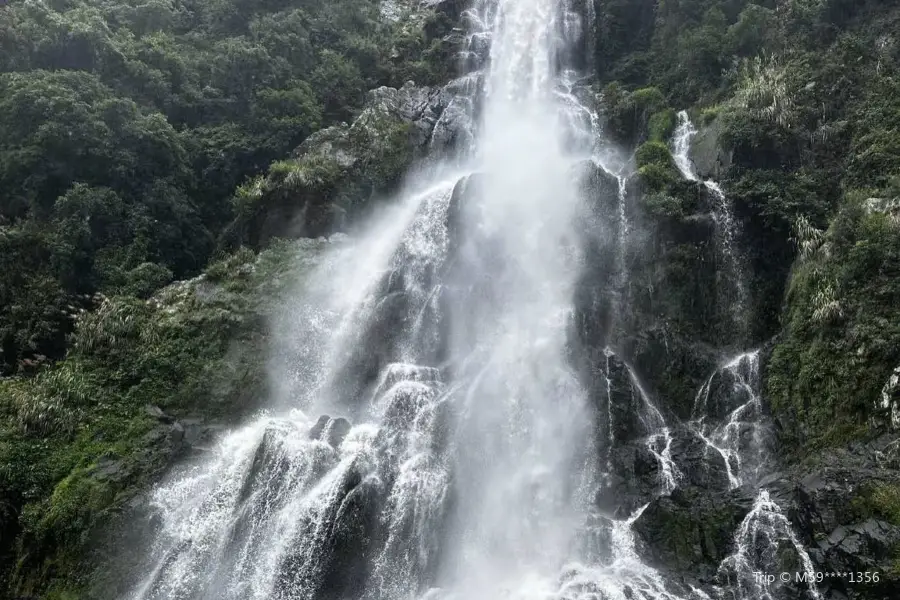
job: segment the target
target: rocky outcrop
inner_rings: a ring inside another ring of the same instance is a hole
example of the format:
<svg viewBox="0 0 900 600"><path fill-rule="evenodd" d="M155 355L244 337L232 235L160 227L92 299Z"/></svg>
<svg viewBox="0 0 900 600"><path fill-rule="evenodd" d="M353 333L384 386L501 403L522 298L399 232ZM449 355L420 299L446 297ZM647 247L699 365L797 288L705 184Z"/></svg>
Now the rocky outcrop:
<svg viewBox="0 0 900 600"><path fill-rule="evenodd" d="M391 125L406 124L411 125L408 142L412 150L421 151L429 141L433 128L440 117L448 100L442 88L420 87L410 80L399 89L384 86L371 90L368 94L364 108L351 124L342 124L321 130L308 137L293 153L296 159L311 158L332 161L344 168L350 169L361 161L365 161L371 149L357 142L364 141L379 143L385 141L380 139Z"/></svg>
<svg viewBox="0 0 900 600"><path fill-rule="evenodd" d="M731 166L733 158L733 152L725 147L722 137L724 130L724 126L721 119L715 119L708 123L701 125L692 142L690 153L690 158L693 163L697 173L701 179L711 179L715 181L722 180Z"/></svg>
<svg viewBox="0 0 900 600"><path fill-rule="evenodd" d="M34 445L35 438L24 432L9 440L33 449L20 461L4 462L4 473L16 471L52 474L53 480L33 479L45 487L39 502L29 506L34 521L27 523L21 518L23 504L3 505L16 528L7 530L5 519L0 524L17 544L8 564L19 564L15 588L27 593L36 574L45 574L49 564L75 586L87 582L89 569L101 565L90 579L99 591L78 597L123 597L121 574L143 557L145 527L133 518L146 508L148 487L176 463L191 463L208 455L224 427L234 424L259 408L259 403L269 397L266 369L270 317L280 308L286 290L294 290L300 278L319 261L327 240L303 240L278 245L258 255L245 250L210 266L203 275L165 287L146 301L127 297L109 297L92 313L87 313L79 320L69 357L47 368L44 378L0 379L0 394L19 386L28 397L37 400L55 391L54 381L67 381L68 390L83 393L83 411L62 416L74 420L79 436L45 436L46 451ZM336 444L342 426L336 424L328 430Z"/></svg>
<svg viewBox="0 0 900 600"><path fill-rule="evenodd" d="M345 123L324 129L309 136L295 151L291 160L274 163L266 176L260 177L239 189L234 200L238 215L223 236L223 245L231 246L243 243L256 247L265 246L274 237L319 237L344 227L366 212L365 207L372 198L388 194L400 185L404 175L414 162L428 156L432 158L451 151L472 133L468 112L460 108L471 100L467 95L475 92L457 81L442 88L420 87L409 81L400 88L381 87L369 92L365 106L351 125Z"/></svg>
<svg viewBox="0 0 900 600"><path fill-rule="evenodd" d="M333 448L338 448L352 427L347 419L341 417L333 418L323 414L309 432L310 439L325 441Z"/></svg>
<svg viewBox="0 0 900 600"><path fill-rule="evenodd" d="M803 464L797 464L763 478L758 484L780 508L801 547L807 552L816 572L849 574L825 577L817 585L822 598L861 600L889 600L900 586L900 569L897 561L900 554L900 436L886 435L878 439L823 454ZM634 524L639 550L650 564L706 586L729 586L728 578L737 575L727 559L737 552L739 526L747 527L750 537L757 526L761 535L790 544L788 530L774 531L778 519L761 514L759 523L742 523L754 506L755 486L747 486L728 490L690 476L703 461L693 461L693 467L682 463L680 469L685 476L671 495L653 498ZM803 570L795 557L782 564L784 568ZM692 455L691 450L681 447L672 453L679 457ZM773 564L774 557L758 557L762 564ZM805 597L798 588L792 592L797 597Z"/></svg>
<svg viewBox="0 0 900 600"><path fill-rule="evenodd" d="M877 580L855 582L846 577L828 579L821 586L825 593L838 598L887 600L900 586L900 571L898 561L900 554L900 436L885 435L867 443L855 443L846 448L829 451L804 464L798 464L781 473L777 473L760 483L774 490L792 523L807 546L817 571L878 573Z"/></svg>
<svg viewBox="0 0 900 600"><path fill-rule="evenodd" d="M671 495L659 497L651 502L634 523L634 529L644 549L644 554L652 565L675 572L706 585L713 584L720 564L732 551L734 533L753 505L752 491L745 489L713 493L703 488L689 486L676 488Z"/></svg>

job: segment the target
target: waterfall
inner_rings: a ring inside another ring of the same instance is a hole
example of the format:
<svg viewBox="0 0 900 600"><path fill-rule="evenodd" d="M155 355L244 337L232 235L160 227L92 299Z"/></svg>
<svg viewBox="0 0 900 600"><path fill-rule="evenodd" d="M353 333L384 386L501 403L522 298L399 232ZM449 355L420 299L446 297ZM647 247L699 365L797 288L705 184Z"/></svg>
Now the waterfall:
<svg viewBox="0 0 900 600"><path fill-rule="evenodd" d="M758 487L760 479L772 465L768 444L771 437L769 420L762 410L759 349L733 357L711 374L698 391L692 412L691 427L706 445L708 450L723 460L730 489L746 485L756 489L756 497L752 508L735 532L733 551L719 566L717 595L723 600L775 600L786 596L815 600L821 599L813 576L797 589L773 576L785 572L811 574L815 572L809 554L797 537L783 510L764 487ZM748 291L746 277L737 247L738 228L731 205L720 185L712 180L703 180L703 184L715 201L712 214L716 225L717 241L726 276L724 284L732 288L730 309L739 325L738 332L743 333ZM690 181L700 181L690 157L691 143L697 132L686 111L680 111L672 142L673 158L683 177ZM795 563L783 563L785 555L792 557Z"/></svg>
<svg viewBox="0 0 900 600"><path fill-rule="evenodd" d="M770 425L763 409L760 394L759 350L741 354L727 361L708 378L698 392L693 410L691 426L707 445L709 452L719 455L724 460L730 489L745 486L755 489L756 495L752 509L744 518L735 534L733 552L720 564L718 576L721 585L717 595L723 600L776 600L788 594L807 600L820 600L814 576L798 590L773 577L788 572L793 579L795 573L813 574L814 570L809 554L797 537L782 509L759 482L772 464L768 444L771 435ZM794 562L785 562L785 556L789 556Z"/></svg>
<svg viewBox="0 0 900 600"><path fill-rule="evenodd" d="M725 585L719 596L725 600L776 600L785 596L807 600L822 600L816 584L815 570L809 555L794 533L790 523L776 502L771 500L769 492L763 489L759 491L752 509L742 522L735 536L734 552L722 562L718 576ZM807 575L806 582L794 587L797 573ZM796 562L784 563L785 554L790 555ZM779 576L787 572L791 578L785 583Z"/></svg>
<svg viewBox="0 0 900 600"><path fill-rule="evenodd" d="M759 370L759 350L741 354L727 362L710 376L698 392L693 410L692 424L709 448L724 459L730 486L735 489L744 483L755 483L766 466L765 438L767 434L763 420ZM710 397L715 388L715 406L711 406Z"/></svg>
<svg viewBox="0 0 900 600"><path fill-rule="evenodd" d="M492 600L498 596L523 600L709 600L708 593L644 562L633 528L651 501L674 493L684 477L673 454L676 424L661 399L611 347L604 348L606 399L592 398L573 357L576 287L585 266L584 240L578 235L591 203L572 176L574 166L588 161L613 179L616 314L625 311L628 166L603 139L595 110L579 89L570 50L583 39L583 4L564 0L477 0L463 15L469 28L453 110L466 112L472 125L457 156L439 158L419 180L411 181L389 209L332 252L279 317L272 371L278 392L271 411L223 436L206 458L177 470L151 495L157 528L129 600L443 600ZM731 486L742 485L761 461L749 457L743 428L760 417L757 354L732 360L699 391L693 426L711 449L725 458ZM614 450L630 443L652 459L658 478L637 504L601 510L596 497L611 489ZM738 535L731 572L745 573L745 541L775 510L767 497ZM676 158L686 177L697 179L686 162L691 126L685 115L676 138ZM722 378L730 383L720 413L711 408ZM616 396L613 380L628 393Z"/></svg>
<svg viewBox="0 0 900 600"><path fill-rule="evenodd" d="M717 282L722 296L730 300L724 304L728 309L729 315L738 336L746 335L749 291L746 272L738 247L739 228L732 205L724 191L719 184L711 179L700 180L690 156L692 141L697 132L686 111L682 110L677 114L678 122L672 140L673 159L682 176L689 181L700 182L708 192L712 200L711 215L716 227L717 254L722 266L717 272Z"/></svg>

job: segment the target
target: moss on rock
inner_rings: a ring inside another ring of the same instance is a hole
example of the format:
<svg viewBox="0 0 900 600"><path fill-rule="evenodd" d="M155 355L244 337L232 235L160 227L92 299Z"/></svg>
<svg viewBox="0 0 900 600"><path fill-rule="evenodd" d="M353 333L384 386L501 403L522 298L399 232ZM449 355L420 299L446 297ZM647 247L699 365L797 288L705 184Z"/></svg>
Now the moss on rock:
<svg viewBox="0 0 900 600"><path fill-rule="evenodd" d="M175 419L193 417L209 423L231 422L256 409L267 394L265 366L269 318L283 297L315 263L326 242L301 240L276 243L258 256L245 248L211 265L201 277L170 285L146 300L128 296L107 297L96 311L80 315L67 359L39 371L35 376L0 379L0 527L0 557L4 557L0 583L13 594L64 598L85 583L90 571L82 567L92 534L184 450L184 431Z"/></svg>
<svg viewBox="0 0 900 600"><path fill-rule="evenodd" d="M237 189L232 200L236 217L223 236L224 246L231 247L245 243L257 248L266 246L273 237L315 237L324 235L343 226L348 216L356 215L359 208L374 195L387 193L396 187L415 156L417 143L411 122L406 116L398 114L397 99L388 95L388 90L398 96L401 91L381 87L382 94L372 93L369 105L351 125L344 124L328 128L310 136L298 150L294 158L277 161L271 165L267 174L250 180ZM402 88L409 95L409 88Z"/></svg>
<svg viewBox="0 0 900 600"><path fill-rule="evenodd" d="M672 108L667 108L653 114L650 118L648 124L648 132L650 141L661 142L665 143L672 135L676 128L677 122L676 113Z"/></svg>

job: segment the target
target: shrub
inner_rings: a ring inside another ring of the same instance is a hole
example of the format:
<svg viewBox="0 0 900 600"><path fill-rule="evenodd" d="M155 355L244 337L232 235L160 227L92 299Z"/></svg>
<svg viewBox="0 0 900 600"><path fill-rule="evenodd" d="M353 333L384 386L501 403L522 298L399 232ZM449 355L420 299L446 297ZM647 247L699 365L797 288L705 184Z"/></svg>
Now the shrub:
<svg viewBox="0 0 900 600"><path fill-rule="evenodd" d="M676 113L673 109L670 108L654 113L650 118L648 125L649 138L651 141L666 142L672 135L675 130L677 123Z"/></svg>
<svg viewBox="0 0 900 600"><path fill-rule="evenodd" d="M636 163L639 168L651 165L656 165L662 167L669 167L675 165L670 151L667 145L662 141L650 141L641 145L637 150L635 155Z"/></svg>

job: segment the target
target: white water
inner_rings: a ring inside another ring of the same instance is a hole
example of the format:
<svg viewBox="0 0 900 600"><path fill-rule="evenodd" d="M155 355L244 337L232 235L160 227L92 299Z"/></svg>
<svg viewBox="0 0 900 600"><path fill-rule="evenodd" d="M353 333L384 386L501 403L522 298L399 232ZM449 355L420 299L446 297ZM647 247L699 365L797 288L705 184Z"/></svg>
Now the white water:
<svg viewBox="0 0 900 600"><path fill-rule="evenodd" d="M732 319L740 335L745 333L749 293L746 274L738 246L739 227L731 203L720 185L711 179L701 181L690 157L691 143L697 132L686 111L680 111L677 116L679 121L672 140L673 158L682 176L689 181L699 181L707 188L714 201L711 214L716 226L717 253L721 261L721 268L717 269L717 279L720 292L729 299L722 304L729 307Z"/></svg>
<svg viewBox="0 0 900 600"><path fill-rule="evenodd" d="M821 598L814 580L807 584L789 587L780 580L781 574L788 572L793 579L795 573L813 574L814 570L809 554L794 532L781 507L772 499L767 488L757 488L757 483L770 465L766 442L769 435L767 419L763 413L760 392L759 354L758 350L738 355L725 363L708 378L697 394L691 424L695 432L706 442L709 452L718 454L724 461L731 490L746 485L757 490L753 507L743 520L735 534L733 551L720 565L718 575L719 584L718 595L721 600L777 600L784 597L795 597L797 588L806 592L805 600L817 600ZM788 555L794 562L784 562Z"/></svg>
<svg viewBox="0 0 900 600"><path fill-rule="evenodd" d="M390 210L332 254L277 323L277 406L299 408L274 411L226 435L207 460L177 473L155 491L152 502L161 523L131 600L446 599L686 600L710 597L699 589L681 587L641 561L632 527L647 505L621 520L596 513L593 496L607 481L596 449L591 402L569 364L567 330L573 317L573 293L584 262L574 224L583 217L584 203L571 176L572 165L588 157L618 180L617 286L628 284L623 254L629 231L626 208L627 169L605 149L599 137L597 114L580 100L562 58L583 31L576 8L558 0L482 0L465 13L470 29L464 62L473 71L459 79L460 94L453 110L470 113L469 146L437 168L431 181L415 181ZM672 457L672 431L656 403L629 369L639 400L636 409L646 447L659 463L658 495L670 494L683 478ZM733 485L741 483L746 463L728 424L710 429L699 419L711 447L726 457ZM331 419L320 436L310 434L322 413L347 416L353 424ZM746 527L749 536L773 511L761 507ZM743 533L742 528L733 562L743 568ZM584 546L584 537L608 542ZM610 410L608 446L614 443ZM734 411L734 423L750 413ZM483 85L480 103L472 96ZM466 172L450 172L462 162Z"/></svg>
<svg viewBox="0 0 900 600"><path fill-rule="evenodd" d="M752 509L742 522L735 536L735 550L720 566L718 577L724 584L719 596L725 600L777 600L787 593L793 598L799 592L804 600L820 600L821 596L815 583L815 568L806 550L795 534L790 523L776 502L771 500L769 492L763 489L759 491ZM807 574L809 583L799 583L794 587L784 583L781 578L782 573L788 573L792 580L798 574ZM796 563L784 563L784 556L789 554L796 558ZM765 578L760 575L769 575L773 577Z"/></svg>
<svg viewBox="0 0 900 600"><path fill-rule="evenodd" d="M710 376L698 392L692 416L695 430L707 444L710 450L718 453L724 460L731 489L746 483L755 483L765 465L764 438L765 434L760 393L759 350L739 355L727 362ZM716 381L725 387L724 395L728 402L727 406L709 407L711 388ZM709 419L710 410L722 413L721 419Z"/></svg>

